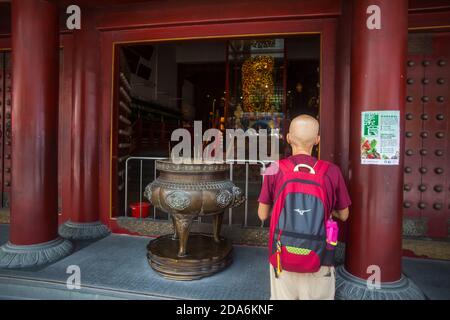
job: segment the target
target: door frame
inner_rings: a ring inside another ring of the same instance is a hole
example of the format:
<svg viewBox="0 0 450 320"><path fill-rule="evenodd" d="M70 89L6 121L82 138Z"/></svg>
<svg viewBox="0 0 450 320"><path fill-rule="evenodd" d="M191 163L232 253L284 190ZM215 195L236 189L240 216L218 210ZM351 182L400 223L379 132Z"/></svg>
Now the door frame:
<svg viewBox="0 0 450 320"><path fill-rule="evenodd" d="M334 132L335 128L334 113L335 87L335 55L337 19L333 18L315 19L302 19L301 18L271 21L261 21L205 24L189 25L177 25L170 27L150 27L139 29L115 30L101 31L101 55L102 59L101 82L102 98L101 109L102 117L100 127L100 143L101 147L100 156L100 209L101 221L109 226L113 232L129 233L129 231L121 229L112 215L113 207L112 163L113 159L113 118L114 96L115 72L118 67L117 46L121 44L170 42L174 41L260 37L279 37L312 34L319 34L321 39L321 65L320 80L321 84L320 111L321 127L326 129L322 132ZM320 154L322 159L333 161L334 153L334 136L324 134L321 140Z"/></svg>

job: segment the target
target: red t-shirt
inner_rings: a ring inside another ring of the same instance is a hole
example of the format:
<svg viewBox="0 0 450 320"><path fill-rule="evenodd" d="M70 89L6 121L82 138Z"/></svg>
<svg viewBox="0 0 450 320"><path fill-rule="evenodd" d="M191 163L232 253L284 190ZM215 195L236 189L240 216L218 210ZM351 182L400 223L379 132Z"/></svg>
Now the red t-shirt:
<svg viewBox="0 0 450 320"><path fill-rule="evenodd" d="M340 169L334 164L331 163L326 173L324 181L327 199L329 206L333 210L341 210L350 206L351 202L345 182ZM281 187L280 182L280 177L283 173L276 167L277 173L275 174L270 174L264 175L264 180L258 201L265 204L272 205L275 199L274 198L278 193L279 188ZM317 161L316 158L308 155L300 154L291 156L289 158L295 165L300 164L304 164L313 167ZM267 169L268 173L273 166L273 165Z"/></svg>

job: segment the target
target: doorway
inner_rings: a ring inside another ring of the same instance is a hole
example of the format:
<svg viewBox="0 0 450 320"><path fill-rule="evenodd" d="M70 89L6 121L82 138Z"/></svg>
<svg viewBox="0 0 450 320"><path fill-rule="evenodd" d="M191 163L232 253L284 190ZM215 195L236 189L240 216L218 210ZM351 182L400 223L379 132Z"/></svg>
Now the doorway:
<svg viewBox="0 0 450 320"><path fill-rule="evenodd" d="M142 175L140 164L129 166L127 179L125 173L126 159L130 157L168 157L172 146L170 139L171 133L176 127L192 130L194 121L201 121L203 132L209 128L226 129L266 129L279 132L280 146L280 157L290 153L284 138L290 119L301 113L307 113L319 119L321 100L321 34L267 38L263 37L238 39L216 39L118 45L118 69L115 75L116 83L114 97L114 151L113 189L115 193L114 217L130 216L129 204L139 201L143 187L154 179L155 170L152 161L142 163ZM248 191L248 205L233 210L233 221L227 214L223 224L229 223L255 227L260 225L256 212L258 192L261 186L260 167L251 164L248 169L236 167L233 173L235 184ZM166 219L167 215L161 212L155 212L154 219ZM267 69L260 69L261 65L266 65Z"/></svg>

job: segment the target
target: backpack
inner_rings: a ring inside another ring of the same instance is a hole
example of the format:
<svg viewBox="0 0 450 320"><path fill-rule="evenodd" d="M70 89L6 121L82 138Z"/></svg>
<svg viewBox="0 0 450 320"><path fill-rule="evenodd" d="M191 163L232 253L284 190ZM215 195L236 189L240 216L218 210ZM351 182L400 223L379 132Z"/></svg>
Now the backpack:
<svg viewBox="0 0 450 320"><path fill-rule="evenodd" d="M296 165L288 159L278 161L279 168L282 172L281 179L281 186L275 198L271 216L269 246L269 261L274 268L276 277L283 270L301 273L310 273L317 272L322 265L332 266L334 262L334 251L336 243L327 243L327 218L331 211L326 200L326 189L324 185L324 177L330 164L319 159L312 168L304 164ZM298 171L301 167L308 168L310 172Z"/></svg>

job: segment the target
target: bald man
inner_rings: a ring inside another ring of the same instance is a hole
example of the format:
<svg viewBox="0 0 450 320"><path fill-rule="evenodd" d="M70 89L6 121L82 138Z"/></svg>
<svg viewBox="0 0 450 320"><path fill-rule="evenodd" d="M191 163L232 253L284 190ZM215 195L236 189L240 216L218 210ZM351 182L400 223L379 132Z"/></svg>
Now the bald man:
<svg viewBox="0 0 450 320"><path fill-rule="evenodd" d="M276 300L282 299L287 300L327 300L334 299L335 289L335 271L333 266L322 266L317 273L299 273L289 272L284 270L276 277L273 267L269 264L270 268L271 299ZM315 118L304 114L294 118L291 122L286 139L292 150L292 155L287 159L295 165L302 164L313 168L318 160L311 155L314 146L319 144L320 140L319 131L319 123ZM342 221L346 221L349 214L350 198L340 168L329 162L329 166L324 177L324 186L326 190L326 200L333 216ZM269 218L271 208L281 186L282 171L274 164L267 169L259 199L258 216L263 221Z"/></svg>

